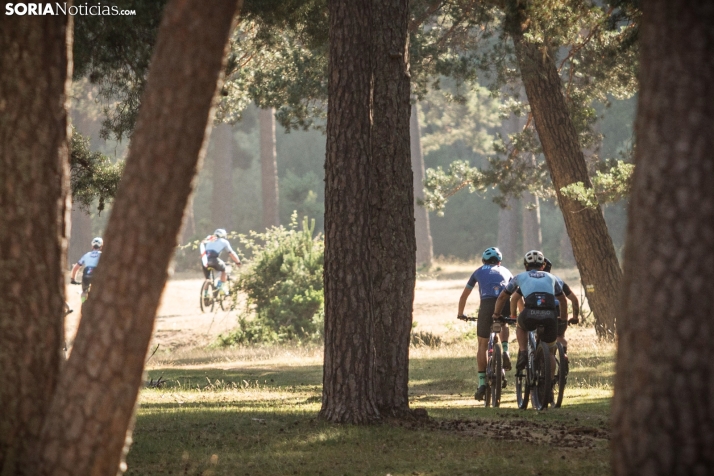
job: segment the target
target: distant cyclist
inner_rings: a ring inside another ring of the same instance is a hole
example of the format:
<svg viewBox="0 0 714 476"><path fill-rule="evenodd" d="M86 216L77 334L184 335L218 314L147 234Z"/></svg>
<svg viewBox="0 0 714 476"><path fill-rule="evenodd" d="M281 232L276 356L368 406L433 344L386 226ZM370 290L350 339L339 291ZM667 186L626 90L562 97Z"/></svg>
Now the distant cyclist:
<svg viewBox="0 0 714 476"><path fill-rule="evenodd" d="M558 323L555 311L557 299L560 306L560 319L567 320L567 302L563 293L562 288L556 277L544 271L545 259L541 251L531 250L524 255L524 264L526 271L515 276L509 283L498 297L495 308L494 317L502 312L511 295L520 287L520 292L524 296L525 308L518 316L516 335L519 346L519 350L516 368L519 373L527 366L527 332L534 330L541 325L545 328L541 339L550 346L551 352L552 368L554 371L554 358L553 354L557 337Z"/></svg>
<svg viewBox="0 0 714 476"><path fill-rule="evenodd" d="M103 245L103 238L97 237L91 241L92 250L82 256L78 262L74 266L71 272L71 283L77 285L81 284L82 288L81 301L84 302L87 298L93 275L101 256ZM76 275L81 267L84 267L81 283L76 281Z"/></svg>
<svg viewBox="0 0 714 476"><path fill-rule="evenodd" d="M492 247L485 250L482 255L482 261L483 265L474 271L460 297L457 316L462 317L467 300L475 285L478 284L480 295L480 305L478 314L477 329L478 342L477 359L479 386L475 395L475 400L483 400L486 390L486 371L487 359L486 352L491 331L491 325L495 317L494 310L498 296L513 276L509 270L501 265L502 255L498 248ZM503 367L506 371L511 369L510 357L508 353L508 347L509 329L507 325L502 327L500 335L503 349ZM508 317L508 309L505 309L504 317Z"/></svg>
<svg viewBox="0 0 714 476"><path fill-rule="evenodd" d="M212 268L217 271L221 271L221 276L216 285L217 289L221 289L227 278L225 269L225 262L219 258L222 251L227 250L233 262L240 266L241 262L238 256L235 252L226 238L227 234L226 229L216 229L214 233L202 241L201 246L201 255L203 271L207 280L209 277L209 272L208 268Z"/></svg>

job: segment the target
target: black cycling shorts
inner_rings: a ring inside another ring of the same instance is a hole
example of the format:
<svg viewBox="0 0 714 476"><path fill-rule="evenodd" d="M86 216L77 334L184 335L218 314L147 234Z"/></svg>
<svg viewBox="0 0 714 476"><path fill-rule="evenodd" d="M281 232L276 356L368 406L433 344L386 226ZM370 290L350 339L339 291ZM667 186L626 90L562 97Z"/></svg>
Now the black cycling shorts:
<svg viewBox="0 0 714 476"><path fill-rule="evenodd" d="M493 323L492 317L495 310L495 305L498 298L483 298L480 303L480 306L478 314L477 327L477 336L488 339L490 336L492 321ZM510 313L510 308L507 302L501 313L502 316L509 317Z"/></svg>
<svg viewBox="0 0 714 476"><path fill-rule="evenodd" d="M217 254L209 252L207 258L207 266L203 267L204 275L207 280L210 276L208 268L213 268L214 270L222 272L225 271L225 262L219 258Z"/></svg>
<svg viewBox="0 0 714 476"><path fill-rule="evenodd" d="M518 326L527 331L535 330L538 326L542 325L544 329L541 339L546 343L550 344L556 341L558 329L558 325L555 311L551 309L536 309L526 308L518 315Z"/></svg>
<svg viewBox="0 0 714 476"><path fill-rule="evenodd" d="M91 284L91 282L95 269L94 267L85 267L83 271L81 286L83 292L87 292Z"/></svg>

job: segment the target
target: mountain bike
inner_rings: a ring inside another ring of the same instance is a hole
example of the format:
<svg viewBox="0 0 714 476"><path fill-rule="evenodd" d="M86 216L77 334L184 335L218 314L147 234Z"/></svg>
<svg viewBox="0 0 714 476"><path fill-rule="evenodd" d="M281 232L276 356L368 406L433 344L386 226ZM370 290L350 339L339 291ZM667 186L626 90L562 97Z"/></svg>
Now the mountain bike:
<svg viewBox="0 0 714 476"><path fill-rule="evenodd" d="M500 407L502 389L506 384L505 371L502 364L502 355L503 357L502 345L499 338L502 323L506 325L516 323L516 319L503 317L492 323L487 350L486 381L487 390L484 397L485 407L491 406L496 407ZM466 321L477 321L478 317L463 316L459 316L458 319Z"/></svg>
<svg viewBox="0 0 714 476"><path fill-rule="evenodd" d="M567 382L568 366L566 362L564 349L561 343L557 341L556 346L555 363L555 371L553 379L553 404L554 408L560 408L562 404L565 387Z"/></svg>
<svg viewBox="0 0 714 476"><path fill-rule="evenodd" d="M553 382L551 378L551 365L549 345L541 341L541 336L544 330L544 326L538 326L536 330L528 332L528 342L527 346L528 356L526 368L516 372L516 394L518 408L525 410L528 406L529 395L533 408L539 411L546 409L552 397L551 393Z"/></svg>
<svg viewBox="0 0 714 476"><path fill-rule="evenodd" d="M212 312L217 302L222 310L230 310L234 309L233 291L233 284L230 272L230 267L226 265L226 276L227 280L222 284L222 288L218 289L216 285L217 283L216 273L213 267L208 267L209 276L203 282L200 293L200 306L202 312Z"/></svg>

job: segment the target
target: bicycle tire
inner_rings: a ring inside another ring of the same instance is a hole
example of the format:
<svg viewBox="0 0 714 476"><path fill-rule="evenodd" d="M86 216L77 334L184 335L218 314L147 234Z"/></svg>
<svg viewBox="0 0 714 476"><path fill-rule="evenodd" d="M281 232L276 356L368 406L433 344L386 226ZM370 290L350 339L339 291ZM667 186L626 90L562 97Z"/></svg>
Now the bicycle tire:
<svg viewBox="0 0 714 476"><path fill-rule="evenodd" d="M520 371L521 372L517 371L515 380L516 394L517 404L518 408L525 411L528 407L530 396L530 385L529 380L527 376L528 369L527 368Z"/></svg>
<svg viewBox="0 0 714 476"><path fill-rule="evenodd" d="M559 341L556 345L557 348L555 358L556 356L556 364L553 382L553 395L554 399L553 406L556 408L560 408L563 400L565 387L567 382L566 367L563 363L565 358L565 353L562 345Z"/></svg>
<svg viewBox="0 0 714 476"><path fill-rule="evenodd" d="M207 279L202 285L200 295L200 307L202 312L212 312L215 304L214 293L214 287L213 282Z"/></svg>
<svg viewBox="0 0 714 476"><path fill-rule="evenodd" d="M503 369L502 364L502 345L498 343L494 345L492 358L490 362L490 385L492 406L497 409L500 405L502 390Z"/></svg>
<svg viewBox="0 0 714 476"><path fill-rule="evenodd" d="M550 387L552 389L552 380L550 376L550 354L548 345L541 341L536 348L533 360L533 377L531 397L532 406L539 411L547 409L549 401L548 395Z"/></svg>

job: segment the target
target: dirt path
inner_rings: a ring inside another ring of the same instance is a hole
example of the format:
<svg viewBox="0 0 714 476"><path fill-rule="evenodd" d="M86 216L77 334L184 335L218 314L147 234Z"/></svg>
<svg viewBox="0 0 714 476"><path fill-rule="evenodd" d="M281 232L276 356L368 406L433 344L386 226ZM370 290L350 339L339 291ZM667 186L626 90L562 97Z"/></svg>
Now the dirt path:
<svg viewBox="0 0 714 476"><path fill-rule="evenodd" d="M201 313L199 305L199 292L203 279L173 279L167 283L158 313L152 345L160 344L163 349L190 346L203 346L215 341L217 336L228 331L234 327L236 322L236 311L222 311L217 308L211 313ZM414 313L415 330L434 334L443 337L460 333L468 325L456 319L458 301L467 280L474 268L471 264L442 264L432 273L419 276L415 290ZM80 318L80 305L79 286L68 286L67 290L68 302L75 311L66 318L66 331L69 343L73 341ZM473 292L466 307L467 313L473 313L478 306L478 293ZM576 286L571 286L578 293Z"/></svg>

